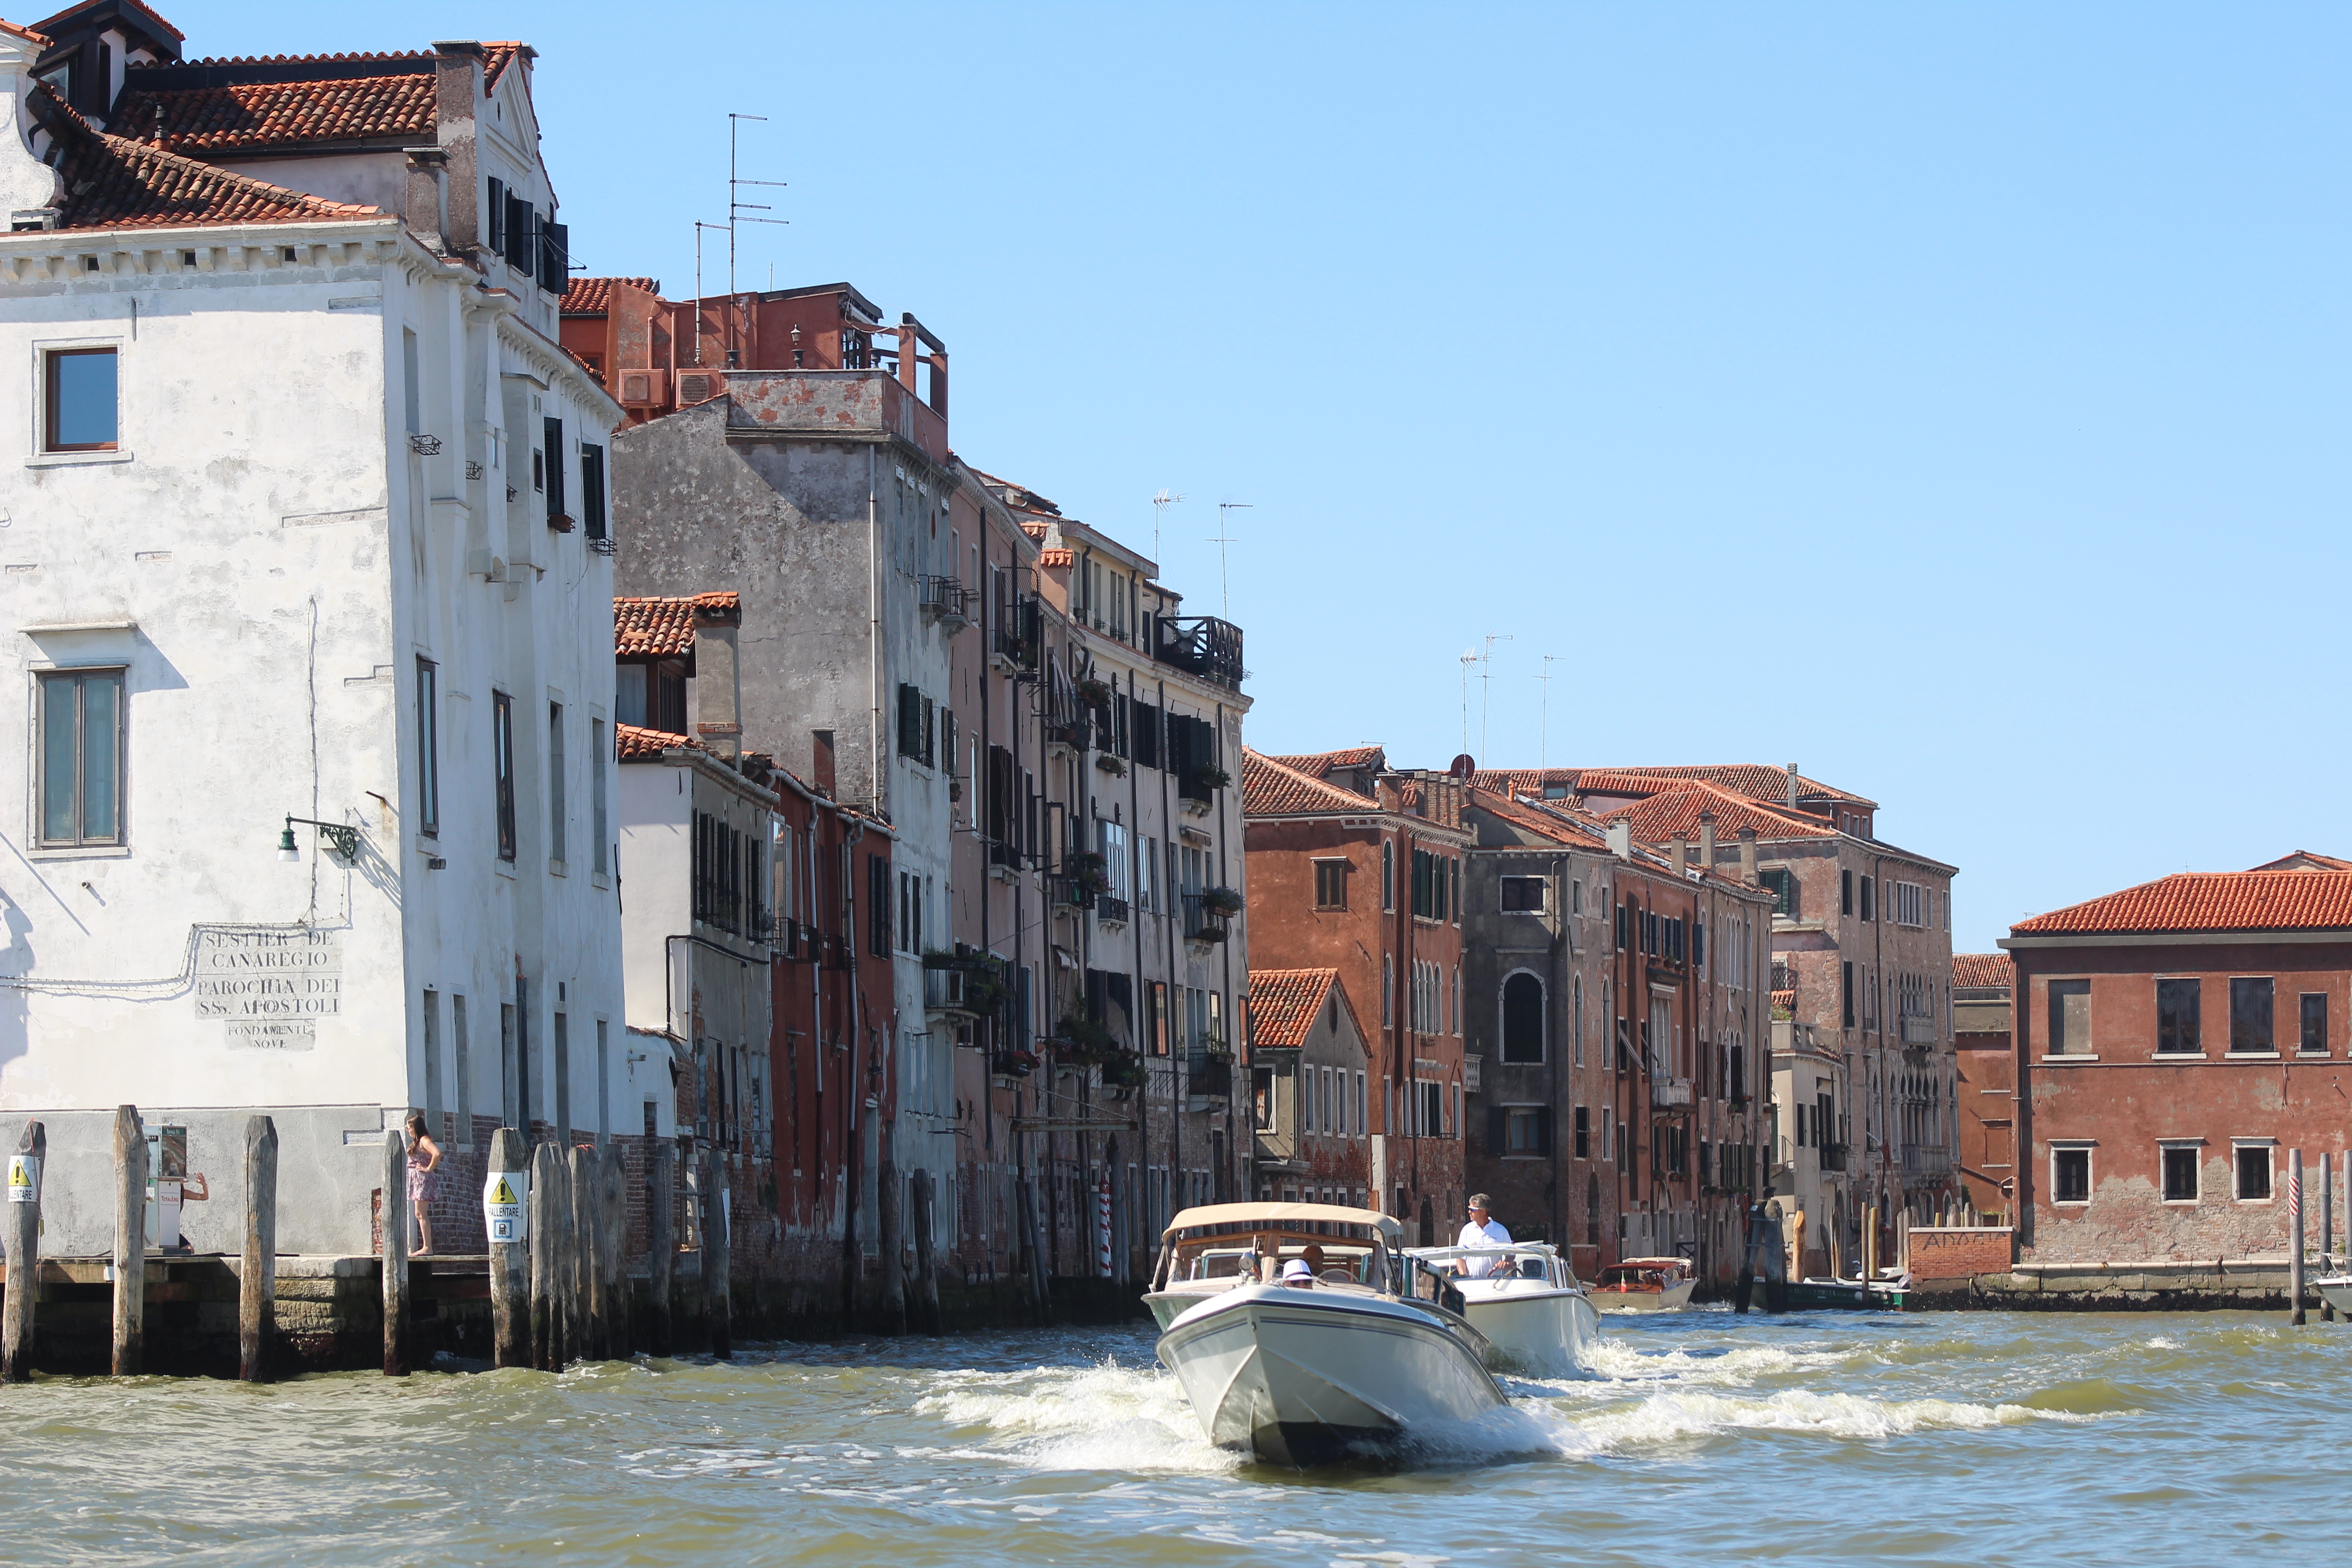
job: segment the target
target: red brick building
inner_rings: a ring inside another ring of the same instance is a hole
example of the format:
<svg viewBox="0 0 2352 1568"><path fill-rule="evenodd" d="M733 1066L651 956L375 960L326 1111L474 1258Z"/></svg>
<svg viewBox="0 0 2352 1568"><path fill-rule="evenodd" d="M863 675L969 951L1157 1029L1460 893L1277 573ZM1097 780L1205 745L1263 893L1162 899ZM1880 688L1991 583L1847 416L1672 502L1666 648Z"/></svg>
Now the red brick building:
<svg viewBox="0 0 2352 1568"><path fill-rule="evenodd" d="M2288 1247L2287 1156L2299 1147L2313 1164L2323 1151L2341 1157L2352 1121L2352 1062L2346 1048L2346 1018L2352 1006L2352 870L2260 870L2174 875L2018 923L2000 943L2015 963L2014 1058L2021 1244L2035 1263L2089 1263L2275 1256Z"/></svg>
<svg viewBox="0 0 2352 1568"><path fill-rule="evenodd" d="M1284 758L1242 752L1250 956L1252 969L1335 969L1349 997L1367 997L1362 1026L1371 1037L1378 1073L1367 1082L1370 1205L1408 1223L1407 1239L1433 1245L1454 1234L1468 1190L1464 1178L1465 1092L1461 906L1464 858L1474 839L1462 814L1467 785L1445 774L1390 769L1380 747Z"/></svg>
<svg viewBox="0 0 2352 1568"><path fill-rule="evenodd" d="M2013 968L2007 953L1954 954L1955 1039L1958 1057L1958 1168L1967 1198L1976 1214L1998 1216L2009 1211L2014 1198L2016 1169L2015 1080L2011 1027Z"/></svg>

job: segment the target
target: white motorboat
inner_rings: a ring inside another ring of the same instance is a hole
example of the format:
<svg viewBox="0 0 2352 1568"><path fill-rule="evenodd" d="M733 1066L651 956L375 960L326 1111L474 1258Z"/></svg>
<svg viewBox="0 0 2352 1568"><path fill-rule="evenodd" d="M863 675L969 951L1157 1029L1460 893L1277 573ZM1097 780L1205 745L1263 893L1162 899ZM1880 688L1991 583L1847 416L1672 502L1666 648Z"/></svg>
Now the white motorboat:
<svg viewBox="0 0 2352 1568"><path fill-rule="evenodd" d="M1650 1312L1679 1310L1687 1307L1696 1284L1689 1259L1679 1257L1627 1258L1604 1268L1592 1289L1592 1300L1601 1309Z"/></svg>
<svg viewBox="0 0 2352 1568"><path fill-rule="evenodd" d="M1489 1341L1491 1367L1540 1376L1563 1376L1575 1373L1598 1333L1598 1310L1566 1262L1549 1244L1525 1244L1414 1249L1408 1256L1423 1265L1454 1276L1452 1282L1464 1300L1464 1315Z"/></svg>
<svg viewBox="0 0 2352 1568"><path fill-rule="evenodd" d="M1182 1385L1211 1442L1250 1451L1259 1461L1305 1468L1381 1451L1442 1424L1467 1420L1503 1406L1507 1398L1486 1368L1487 1343L1458 1310L1464 1300L1441 1275L1416 1267L1396 1251L1399 1222L1374 1212L1322 1205L1237 1203L1183 1211L1169 1226L1149 1300L1166 1324L1157 1353ZM1316 1277L1276 1283L1265 1277L1296 1262Z"/></svg>
<svg viewBox="0 0 2352 1568"><path fill-rule="evenodd" d="M2341 1315L2352 1317L2352 1273L2327 1273L2308 1280L2308 1288Z"/></svg>

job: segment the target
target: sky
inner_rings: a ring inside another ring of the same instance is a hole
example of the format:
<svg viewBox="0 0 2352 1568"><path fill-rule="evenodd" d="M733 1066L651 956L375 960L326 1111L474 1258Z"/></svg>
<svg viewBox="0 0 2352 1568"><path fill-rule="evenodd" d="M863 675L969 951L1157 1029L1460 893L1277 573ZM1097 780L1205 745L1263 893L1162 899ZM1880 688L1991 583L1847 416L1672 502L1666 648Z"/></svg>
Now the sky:
<svg viewBox="0 0 2352 1568"><path fill-rule="evenodd" d="M1956 866L1954 945L1983 951L2017 919L2181 869L2240 869L2298 847L2352 855L2342 816L2347 244L2352 6L2133 4L1449 5L567 5L159 0L196 56L413 48L446 37L529 40L546 153L580 260L691 293L696 222L726 218L730 111L740 112L740 168L785 226L740 227L739 285L854 283L887 312L913 310L950 348L957 452L1149 552L1163 488L1158 558L1190 607L1246 628L1251 744L1280 752L1380 742L1396 764L1785 763L1878 802L1881 837Z"/></svg>

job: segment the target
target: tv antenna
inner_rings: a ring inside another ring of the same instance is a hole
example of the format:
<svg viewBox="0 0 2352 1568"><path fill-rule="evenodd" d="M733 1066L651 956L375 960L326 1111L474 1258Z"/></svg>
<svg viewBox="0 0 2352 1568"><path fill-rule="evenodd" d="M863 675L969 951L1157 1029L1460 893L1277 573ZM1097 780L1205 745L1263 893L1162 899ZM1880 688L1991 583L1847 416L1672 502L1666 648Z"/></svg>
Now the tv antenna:
<svg viewBox="0 0 2352 1568"><path fill-rule="evenodd" d="M1462 703L1462 744L1464 752L1468 752L1467 689L1471 668L1478 661L1478 653L1475 647L1465 649L1460 657L1463 673Z"/></svg>
<svg viewBox="0 0 2352 1568"><path fill-rule="evenodd" d="M765 122L769 117L730 111L730 154L728 238L729 253L728 277L730 305L728 330L728 369L740 368L736 333L738 311L735 305L737 249L736 226L742 221L788 226L788 220L742 216L746 213L772 211L767 204L752 204L742 201L739 193L743 186L785 187L786 182L747 179L739 176L737 149L739 123L746 120Z"/></svg>
<svg viewBox="0 0 2352 1568"><path fill-rule="evenodd" d="M1153 562L1156 574L1163 570L1160 558L1160 535L1165 511L1169 506L1181 503L1185 498L1172 492L1170 488L1163 487L1151 498L1154 510L1154 541Z"/></svg>
<svg viewBox="0 0 2352 1568"><path fill-rule="evenodd" d="M1220 543L1221 578L1221 617L1230 622L1229 584L1226 546L1232 542L1227 524L1227 514L1233 510L1252 510L1255 503L1220 502L1220 534L1214 542Z"/></svg>
<svg viewBox="0 0 2352 1568"><path fill-rule="evenodd" d="M1481 658L1481 732L1480 755L1484 755L1487 741L1492 652L1495 642L1504 640L1516 640L1510 634L1487 634L1485 638L1485 650Z"/></svg>
<svg viewBox="0 0 2352 1568"><path fill-rule="evenodd" d="M1560 661L1561 656L1543 655L1542 658L1544 667L1542 673L1533 678L1544 683L1539 721L1539 770L1548 769L1548 709L1549 672L1549 663Z"/></svg>

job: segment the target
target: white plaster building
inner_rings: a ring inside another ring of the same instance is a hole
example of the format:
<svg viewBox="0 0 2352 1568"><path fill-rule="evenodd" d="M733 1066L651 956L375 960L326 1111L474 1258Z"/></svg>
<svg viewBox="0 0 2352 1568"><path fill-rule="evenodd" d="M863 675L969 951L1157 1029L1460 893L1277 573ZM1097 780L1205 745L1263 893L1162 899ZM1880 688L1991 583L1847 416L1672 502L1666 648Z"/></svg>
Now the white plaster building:
<svg viewBox="0 0 2352 1568"><path fill-rule="evenodd" d="M39 27L0 31L0 726L23 739L0 750L0 1138L38 1115L51 1138L47 1246L82 1254L108 1245L106 1128L119 1101L190 1129L190 1166L209 1175L212 1198L183 1221L198 1251L238 1245L244 1117L268 1110L281 1135L280 1248L366 1251L385 1127L416 1106L454 1145L444 1250L465 1248L486 1134L501 1123L609 1135L622 1068L622 972L612 832L612 584L602 453L621 410L553 341L567 258L532 116L528 48L452 42L425 55L176 64L176 38L146 28L136 58ZM110 0L57 20L121 30L152 13ZM287 817L293 825L299 863L277 857ZM103 82L71 76L91 58L110 65Z"/></svg>

